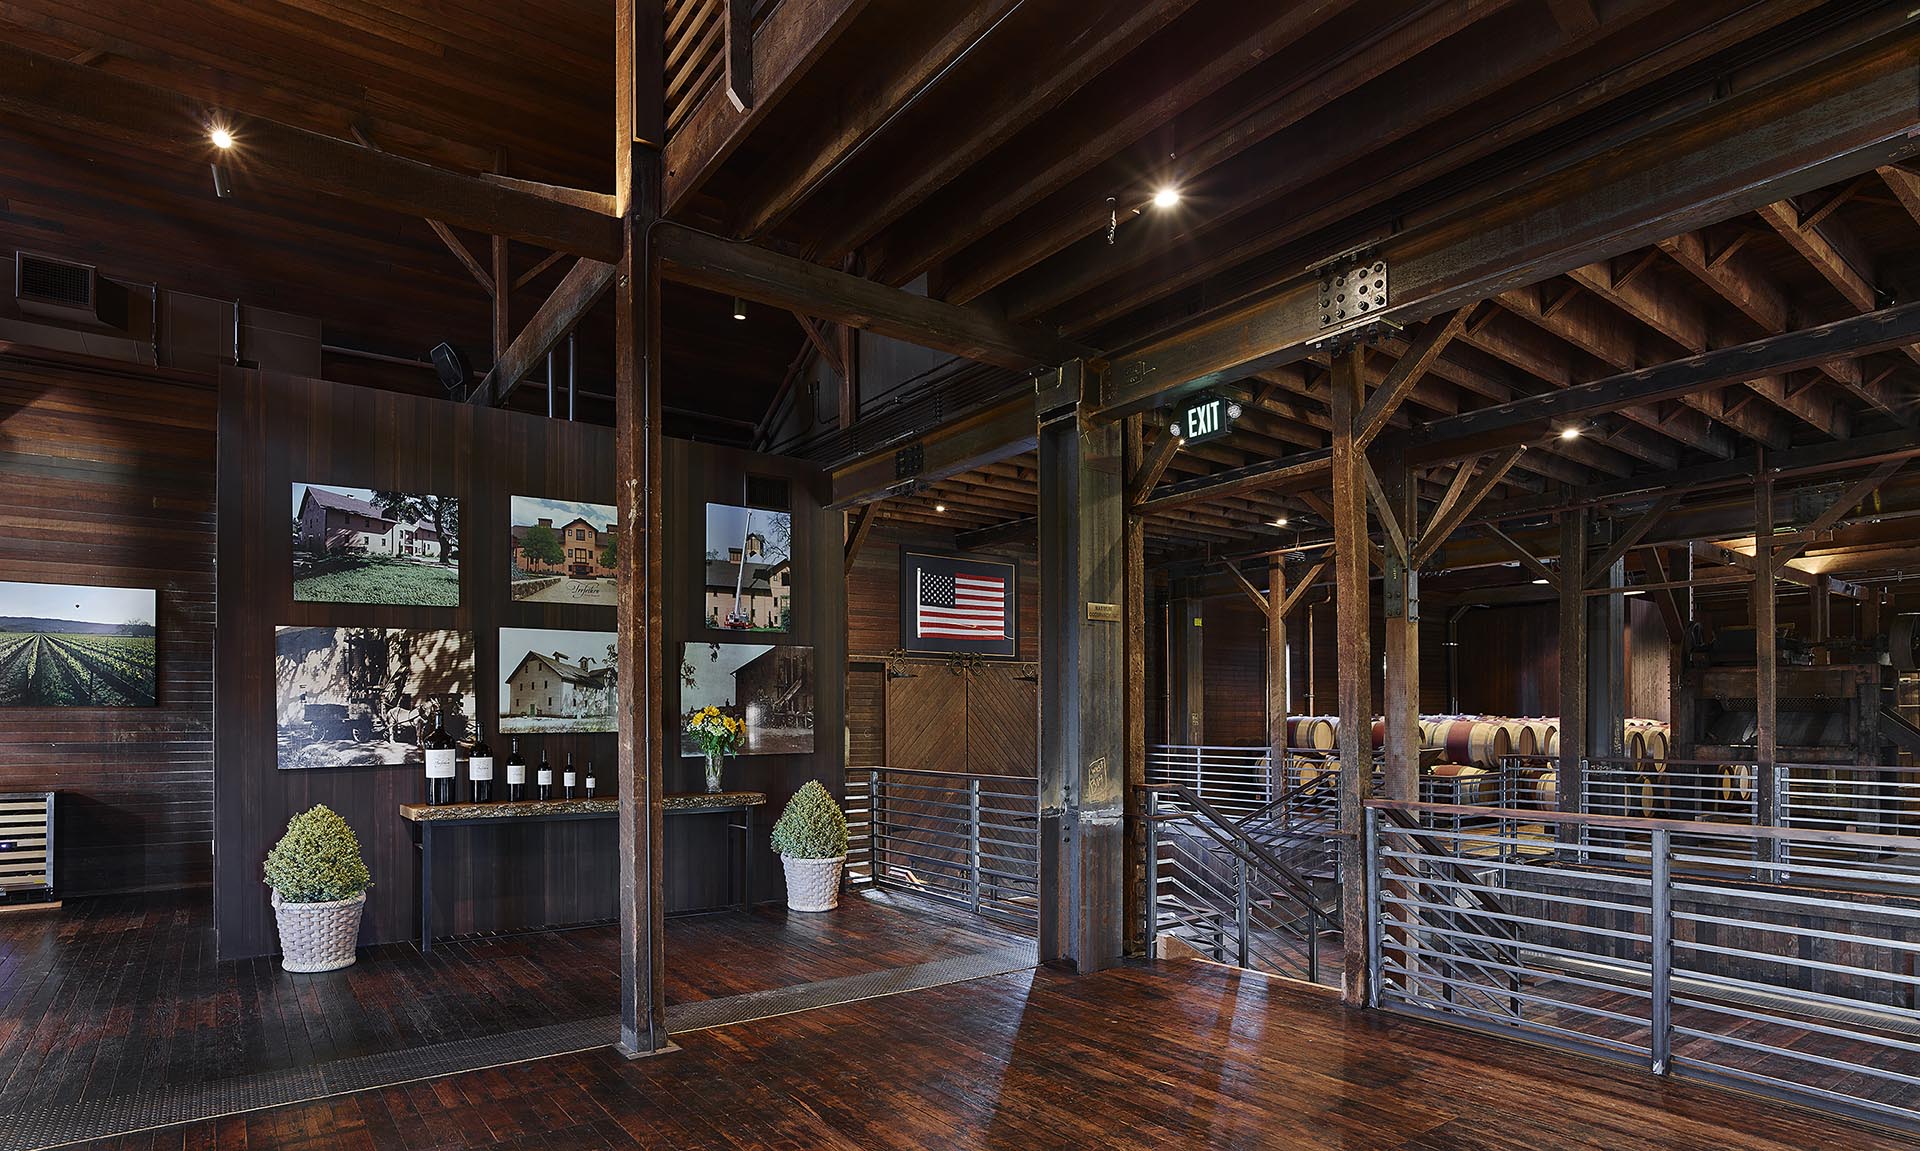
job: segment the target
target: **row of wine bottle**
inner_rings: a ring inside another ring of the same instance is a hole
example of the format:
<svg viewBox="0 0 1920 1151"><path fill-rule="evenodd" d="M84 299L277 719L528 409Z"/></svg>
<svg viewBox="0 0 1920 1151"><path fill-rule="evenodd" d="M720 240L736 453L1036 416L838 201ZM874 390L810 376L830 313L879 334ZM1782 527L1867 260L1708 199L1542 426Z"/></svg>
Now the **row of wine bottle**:
<svg viewBox="0 0 1920 1151"><path fill-rule="evenodd" d="M582 781L568 752L558 796L554 784L555 773L543 750L529 790L529 766L521 754L515 737L505 764L504 801L571 799L581 794ZM427 803L436 805L456 803L457 763L461 749L445 730L443 723L437 719L435 728L424 740ZM470 803L493 803L495 755L480 732L466 751ZM584 774L584 798L594 798L598 784L590 760Z"/></svg>

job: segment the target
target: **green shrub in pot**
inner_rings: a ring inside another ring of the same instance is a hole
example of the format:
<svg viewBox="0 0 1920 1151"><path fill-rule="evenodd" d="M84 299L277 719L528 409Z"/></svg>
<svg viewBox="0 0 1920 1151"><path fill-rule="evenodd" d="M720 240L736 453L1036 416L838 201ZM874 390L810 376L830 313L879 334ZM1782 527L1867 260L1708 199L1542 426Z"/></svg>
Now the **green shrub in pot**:
<svg viewBox="0 0 1920 1151"><path fill-rule="evenodd" d="M355 833L342 817L322 804L291 818L286 832L270 852L265 863L265 879L271 891L282 948L282 964L288 971L317 972L334 970L353 964L366 890L372 883Z"/></svg>
<svg viewBox="0 0 1920 1151"><path fill-rule="evenodd" d="M782 858L790 910L810 912L827 911L836 907L848 840L844 814L819 781L808 781L791 799L773 828L772 843Z"/></svg>

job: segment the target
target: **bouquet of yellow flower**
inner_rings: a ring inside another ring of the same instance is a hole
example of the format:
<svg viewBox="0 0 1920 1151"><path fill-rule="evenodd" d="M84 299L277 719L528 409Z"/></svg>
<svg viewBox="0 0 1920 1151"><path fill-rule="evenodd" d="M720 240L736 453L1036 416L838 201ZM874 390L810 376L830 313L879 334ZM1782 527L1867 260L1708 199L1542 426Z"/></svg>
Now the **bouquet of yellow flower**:
<svg viewBox="0 0 1920 1151"><path fill-rule="evenodd" d="M708 756L733 754L744 744L745 726L742 720L722 713L717 707L710 706L689 713L687 720L687 731Z"/></svg>

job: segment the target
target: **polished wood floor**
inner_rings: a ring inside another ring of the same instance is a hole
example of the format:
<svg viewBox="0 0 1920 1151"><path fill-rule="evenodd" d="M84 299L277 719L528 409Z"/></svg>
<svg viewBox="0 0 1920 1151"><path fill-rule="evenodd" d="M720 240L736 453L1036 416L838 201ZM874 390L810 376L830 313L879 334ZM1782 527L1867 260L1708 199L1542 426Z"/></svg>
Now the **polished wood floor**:
<svg viewBox="0 0 1920 1151"><path fill-rule="evenodd" d="M288 975L272 960L216 963L206 893L70 901L62 911L0 915L0 1114L29 1107L117 1097L139 1089L208 1082L609 1016L617 1004L617 936L612 926L449 941L424 956L412 943L364 949L356 966L325 975ZM841 978L1005 946L1021 937L978 919L906 896L852 896L832 915L790 915L779 905L668 921L669 1000L684 1003Z"/></svg>
<svg viewBox="0 0 1920 1151"><path fill-rule="evenodd" d="M1416 1021L1349 1011L1315 990L1203 964L1182 962L1075 977L1041 969L683 1036L679 1051L631 1063L605 1049L93 1143L99 1151L456 1149L755 1148L1343 1148L1358 1151L1692 1151L1911 1150L1912 1142L1697 1084L1655 1081L1635 1070Z"/></svg>

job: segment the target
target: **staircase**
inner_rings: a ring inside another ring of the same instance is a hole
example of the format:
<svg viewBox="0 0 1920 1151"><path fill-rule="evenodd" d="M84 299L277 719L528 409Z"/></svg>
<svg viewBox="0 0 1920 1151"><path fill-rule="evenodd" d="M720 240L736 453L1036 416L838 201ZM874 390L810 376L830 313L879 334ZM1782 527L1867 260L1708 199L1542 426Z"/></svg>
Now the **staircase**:
<svg viewBox="0 0 1920 1151"><path fill-rule="evenodd" d="M1149 787L1152 936L1163 945L1174 941L1212 960L1312 982L1338 983L1340 892L1324 816L1309 814L1312 800L1295 807L1278 801L1235 821L1183 783Z"/></svg>

